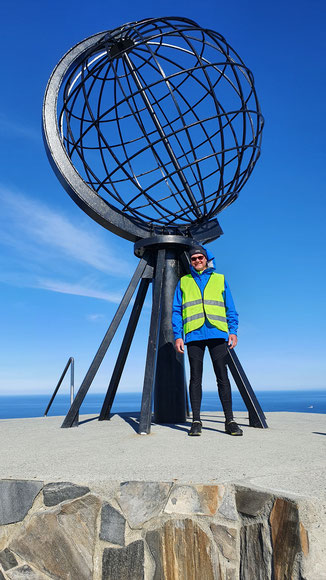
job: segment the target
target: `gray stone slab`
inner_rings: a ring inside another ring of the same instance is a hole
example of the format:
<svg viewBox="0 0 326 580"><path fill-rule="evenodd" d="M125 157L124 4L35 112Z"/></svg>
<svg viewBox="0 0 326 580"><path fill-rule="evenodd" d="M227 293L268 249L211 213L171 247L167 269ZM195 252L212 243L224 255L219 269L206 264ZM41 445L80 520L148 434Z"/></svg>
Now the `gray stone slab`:
<svg viewBox="0 0 326 580"><path fill-rule="evenodd" d="M234 494L229 491L226 491L220 506L218 510L218 512L226 518L232 521L236 521L240 519L239 518L235 503Z"/></svg>
<svg viewBox="0 0 326 580"><path fill-rule="evenodd" d="M0 580L6 580L4 575L0 569Z"/></svg>
<svg viewBox="0 0 326 580"><path fill-rule="evenodd" d="M242 487L237 487L235 493L236 504L238 512L251 516L255 516L262 512L268 502L272 499L272 495L264 492Z"/></svg>
<svg viewBox="0 0 326 580"><path fill-rule="evenodd" d="M32 506L35 498L42 488L44 483L40 481L8 480L0 480L0 525L4 525L17 522L22 521Z"/></svg>
<svg viewBox="0 0 326 580"><path fill-rule="evenodd" d="M119 503L126 518L129 524L133 528L138 527L152 518L158 516L160 512L164 509L172 483L148 482L138 481L123 482L120 486L119 499Z"/></svg>
<svg viewBox="0 0 326 580"><path fill-rule="evenodd" d="M48 484L43 488L44 504L47 506L53 506L58 504L64 501L75 499L83 496L90 491L88 487L84 486L79 486L69 482L57 482Z"/></svg>
<svg viewBox="0 0 326 580"><path fill-rule="evenodd" d="M16 559L14 554L7 548L6 549L0 552L0 563L2 567L5 571L18 565L18 563Z"/></svg>
<svg viewBox="0 0 326 580"><path fill-rule="evenodd" d="M237 558L237 543L238 529L229 527L218 524L212 523L210 527L216 544L219 552L229 561L235 561Z"/></svg>
<svg viewBox="0 0 326 580"><path fill-rule="evenodd" d="M269 533L262 523L254 523L242 527L240 534L241 545L240 552L241 556L240 565L240 576L241 580L251 580L255 579L264 580L270 580L272 577L272 561L270 540Z"/></svg>
<svg viewBox="0 0 326 580"><path fill-rule="evenodd" d="M97 533L97 520L101 504L98 498L90 494L84 497L44 510L36 511L19 530L9 546L16 554L52 578L75 580L91 580L93 571L93 557Z"/></svg>
<svg viewBox="0 0 326 580"><path fill-rule="evenodd" d="M105 548L103 552L102 565L102 580L144 580L144 544L142 540L138 540L123 548Z"/></svg>
<svg viewBox="0 0 326 580"><path fill-rule="evenodd" d="M124 546L125 542L125 527L126 521L124 517L115 509L109 504L105 504L102 508L101 514L101 518L100 539L117 545Z"/></svg>
<svg viewBox="0 0 326 580"><path fill-rule="evenodd" d="M9 571L11 572L7 572L7 576L9 580L44 580L49 577L44 575L37 571L33 569L28 565L24 565Z"/></svg>

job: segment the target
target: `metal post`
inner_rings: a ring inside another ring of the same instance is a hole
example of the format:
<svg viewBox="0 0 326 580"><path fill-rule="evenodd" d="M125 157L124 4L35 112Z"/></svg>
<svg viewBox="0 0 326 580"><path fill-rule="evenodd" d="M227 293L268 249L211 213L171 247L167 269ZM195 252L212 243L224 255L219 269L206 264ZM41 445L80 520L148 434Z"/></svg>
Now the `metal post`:
<svg viewBox="0 0 326 580"><path fill-rule="evenodd" d="M70 377L70 405L72 405L74 398L74 358L71 358Z"/></svg>
<svg viewBox="0 0 326 580"><path fill-rule="evenodd" d="M112 340L124 314L129 304L133 294L144 271L147 264L147 255L144 255L138 265L130 283L125 293L113 319L94 358L74 400L61 426L63 428L69 428L74 426L77 414L103 359Z"/></svg>
<svg viewBox="0 0 326 580"><path fill-rule="evenodd" d="M258 428L268 428L265 416L256 397L254 392L246 375L234 350L235 349L228 349L227 363L231 372L231 373L249 413L249 422L250 426Z"/></svg>
<svg viewBox="0 0 326 580"><path fill-rule="evenodd" d="M68 360L59 380L56 386L52 396L45 411L44 416L48 416L47 415L51 407L55 397L62 383L68 369L71 364L71 374L72 372L74 359L71 356Z"/></svg>
<svg viewBox="0 0 326 580"><path fill-rule="evenodd" d="M186 421L186 404L185 381L184 355L176 353L174 346L174 338L171 321L172 315L172 307L174 292L181 275L178 257L181 251L171 248L166 251L166 255L163 282L161 313L159 333L159 342L157 358L154 394L154 421L157 423L182 423Z"/></svg>
<svg viewBox="0 0 326 580"><path fill-rule="evenodd" d="M165 264L165 249L160 249L158 253L155 271L152 311L151 316L146 363L142 397L141 408L139 427L139 434L150 434L152 407L152 397L155 373L158 339L158 334L160 318L163 277Z"/></svg>
<svg viewBox="0 0 326 580"><path fill-rule="evenodd" d="M100 421L109 419L111 409L118 387L119 383L125 364L129 351L134 334L144 302L149 284L151 280L149 279L142 279L132 311L115 366L112 375L104 402L101 411L99 419Z"/></svg>

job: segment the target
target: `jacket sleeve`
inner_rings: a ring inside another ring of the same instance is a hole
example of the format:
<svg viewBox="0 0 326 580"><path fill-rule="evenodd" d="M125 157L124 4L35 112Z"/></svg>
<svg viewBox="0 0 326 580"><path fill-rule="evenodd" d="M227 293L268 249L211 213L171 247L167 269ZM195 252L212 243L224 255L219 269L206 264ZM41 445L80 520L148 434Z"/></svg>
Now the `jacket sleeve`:
<svg viewBox="0 0 326 580"><path fill-rule="evenodd" d="M238 314L235 308L231 292L226 280L225 281L224 300L225 304L227 321L229 330L229 334L233 334L237 335L238 325Z"/></svg>
<svg viewBox="0 0 326 580"><path fill-rule="evenodd" d="M172 312L172 326L175 340L178 338L183 338L183 332L182 309L182 294L180 286L180 281L179 281L176 288L173 301Z"/></svg>

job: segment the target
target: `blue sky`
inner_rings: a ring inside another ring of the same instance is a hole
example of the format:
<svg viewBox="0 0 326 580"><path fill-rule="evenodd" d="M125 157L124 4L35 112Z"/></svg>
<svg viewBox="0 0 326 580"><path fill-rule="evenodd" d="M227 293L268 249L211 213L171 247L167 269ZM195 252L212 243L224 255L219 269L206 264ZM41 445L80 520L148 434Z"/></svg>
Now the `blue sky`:
<svg viewBox="0 0 326 580"><path fill-rule="evenodd" d="M257 91L266 123L264 131L261 158L237 201L218 216L225 235L210 245L216 257L217 269L227 276L240 317L238 355L255 389L299 389L322 388L326 387L325 350L325 179L326 149L325 92L326 74L325 3L320 0L262 3L257 1L221 3L212 0L154 3L145 1L117 3L102 2L20 0L16 2L3 1L1 7L2 82L0 115L1 155L0 193L0 231L1 351L0 394L51 393L69 355L76 358L76 386L83 378L137 264L132 244L108 232L85 215L66 194L54 175L46 157L41 135L41 113L44 91L52 69L69 48L89 35L146 17L175 15L188 17L221 33L254 73ZM149 300L144 310L120 388L124 392L141 390L150 310ZM112 345L92 387L93 392L106 390L121 338L122 328ZM214 389L214 378L207 359L205 370L205 387Z"/></svg>

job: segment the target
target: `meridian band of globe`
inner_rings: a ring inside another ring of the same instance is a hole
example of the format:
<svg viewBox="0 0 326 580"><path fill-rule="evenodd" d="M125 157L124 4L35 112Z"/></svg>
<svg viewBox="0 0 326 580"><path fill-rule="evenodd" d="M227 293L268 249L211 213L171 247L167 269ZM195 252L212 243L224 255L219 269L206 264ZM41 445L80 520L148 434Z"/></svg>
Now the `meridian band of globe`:
<svg viewBox="0 0 326 580"><path fill-rule="evenodd" d="M104 227L121 236L132 241L163 233L165 226L152 224L136 217L122 212L104 199L87 184L75 168L63 144L59 131L57 117L57 107L59 92L65 80L73 69L85 61L85 56L107 35L116 40L125 28L145 23L165 21L169 25L172 20L180 20L184 24L196 26L199 31L204 31L197 24L187 20L174 18L175 19L151 19L125 26L113 31L99 33L79 43L64 56L54 70L49 81L44 100L43 117L43 124L46 150L51 163L58 178L68 193L85 212ZM239 190L248 178L258 158L262 126L262 119L250 71L245 66L247 73L247 80L250 85L251 93L256 100L256 111L252 111L257 117L257 133L253 135L253 141L249 143L254 152L250 162L240 175L243 176ZM198 223L185 225L167 226L166 233L170 233L191 236L193 227L198 240L206 238L206 234L201 235L201 226L205 231L218 221L205 215L202 224ZM228 193L227 203L223 205L222 209L236 199L238 193L236 189L233 193ZM244 113L246 113L245 104L243 101ZM227 48L230 48L222 36ZM219 194L219 189L216 194L217 199ZM183 176L182 170L179 177Z"/></svg>

